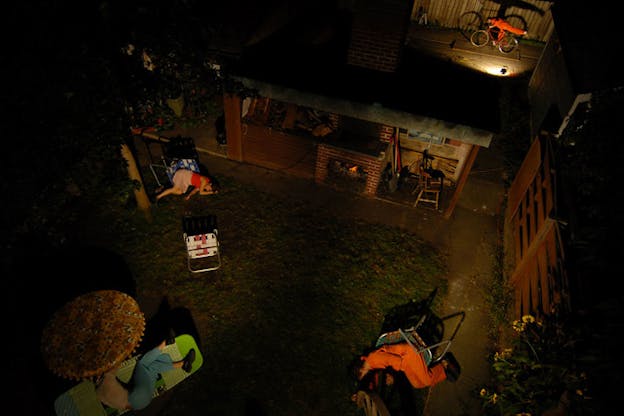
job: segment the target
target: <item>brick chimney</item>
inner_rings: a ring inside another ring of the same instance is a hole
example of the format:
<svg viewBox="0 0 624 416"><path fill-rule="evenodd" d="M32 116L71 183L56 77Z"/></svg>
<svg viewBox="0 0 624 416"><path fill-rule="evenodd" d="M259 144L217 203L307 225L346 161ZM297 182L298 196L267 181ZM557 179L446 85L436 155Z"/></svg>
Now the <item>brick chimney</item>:
<svg viewBox="0 0 624 416"><path fill-rule="evenodd" d="M409 26L411 12L414 0L358 0L355 4L353 11L353 17L350 42L348 50L347 62L348 64L385 72L395 72L399 65L403 47Z"/></svg>

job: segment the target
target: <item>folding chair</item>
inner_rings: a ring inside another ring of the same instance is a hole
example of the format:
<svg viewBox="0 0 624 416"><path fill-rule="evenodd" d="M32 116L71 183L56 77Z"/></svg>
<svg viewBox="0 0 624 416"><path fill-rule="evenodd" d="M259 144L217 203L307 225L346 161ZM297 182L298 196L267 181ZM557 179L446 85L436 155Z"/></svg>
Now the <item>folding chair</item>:
<svg viewBox="0 0 624 416"><path fill-rule="evenodd" d="M442 318L433 313L431 309L437 291L437 287L425 299L418 301L411 300L407 303L396 306L386 314L379 336L374 344L375 350L384 345L406 343L420 355L429 368L444 359L449 360L453 355L448 351L452 341L465 317L465 312L457 312ZM401 404L413 401L413 396L406 391L403 387L399 387L400 379L395 383L389 384L384 374L392 374L392 370L388 368L369 373L371 379L364 384L359 386L356 395L356 403L358 407L364 409L366 416L390 416L390 404L396 403L396 396L400 398ZM458 321L454 329L450 334L445 331L445 322L454 318Z"/></svg>
<svg viewBox="0 0 624 416"><path fill-rule="evenodd" d="M465 318L465 311L456 312L441 318L432 312L431 307L437 292L436 287L427 298L418 302L411 301L406 304L397 306L387 314L382 327L382 332L375 344L376 348L385 344L392 344L400 342L406 342L419 353L423 355L428 366L441 360L450 347L452 342ZM445 330L445 322L455 320L455 329L448 334Z"/></svg>
<svg viewBox="0 0 624 416"><path fill-rule="evenodd" d="M433 156L429 155L427 148L423 152L423 157L419 167L418 177L419 179L417 187L412 192L412 194L418 192L417 197L412 207L417 207L419 203L423 202L432 204L438 211L440 195L443 190L445 175L443 171L436 169L432 167Z"/></svg>
<svg viewBox="0 0 624 416"><path fill-rule="evenodd" d="M125 409L115 409L104 404L99 393L99 386L91 380L85 380L55 398L54 407L57 416L119 416L129 411ZM174 361L182 360L191 349L195 350L196 355L190 374L179 368L162 373L160 378L156 382L156 388L154 392L154 399L181 382L199 370L203 363L203 357L195 339L189 333L176 336L174 343L166 346L163 351L169 354ZM116 377L124 383L130 383L135 366L141 356L134 356L129 358L120 365L116 372Z"/></svg>
<svg viewBox="0 0 624 416"><path fill-rule="evenodd" d="M144 142L146 146L148 154L150 160L149 167L159 187L163 185L165 174L171 183L175 171L181 168L189 169L195 172L199 173L199 156L192 138L179 136L170 138L160 137L156 139L150 137L142 136ZM160 158L155 158L151 151L151 145L156 143L161 145L161 153Z"/></svg>
<svg viewBox="0 0 624 416"><path fill-rule="evenodd" d="M444 173L441 171L433 169L425 171L421 169L420 174L420 180L418 196L413 205L415 207L424 202L432 204L438 211L440 195L443 190Z"/></svg>
<svg viewBox="0 0 624 416"><path fill-rule="evenodd" d="M184 216L182 221L183 229L183 236L186 244L188 269L193 273L198 273L218 270L221 266L220 247L218 237L217 218L213 215L205 216Z"/></svg>

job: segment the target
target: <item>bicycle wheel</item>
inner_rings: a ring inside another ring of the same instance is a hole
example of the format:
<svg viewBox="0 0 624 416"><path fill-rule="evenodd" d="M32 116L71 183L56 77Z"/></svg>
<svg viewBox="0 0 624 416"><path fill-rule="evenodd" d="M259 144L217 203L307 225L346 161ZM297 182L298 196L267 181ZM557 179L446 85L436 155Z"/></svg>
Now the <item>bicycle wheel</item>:
<svg viewBox="0 0 624 416"><path fill-rule="evenodd" d="M458 29L462 35L467 39L465 40L470 40L471 35L476 31L481 29L483 26L483 18L479 12L471 11L473 12L467 12L461 15L458 20Z"/></svg>
<svg viewBox="0 0 624 416"><path fill-rule="evenodd" d="M504 17L504 19L511 25L517 28L521 29L525 31L527 30L527 25L526 21L523 16L511 14Z"/></svg>
<svg viewBox="0 0 624 416"><path fill-rule="evenodd" d="M506 34L501 40L498 44L498 48L501 53L505 53L506 54L510 53L517 47L518 43L518 42L517 38L512 35L508 34Z"/></svg>
<svg viewBox="0 0 624 416"><path fill-rule="evenodd" d="M356 403L358 407L363 410L366 416L390 416L390 413L380 397L375 393L361 390L357 392L356 399Z"/></svg>
<svg viewBox="0 0 624 416"><path fill-rule="evenodd" d="M488 44L490 38L489 33L485 30L478 30L474 32L473 32L471 36L470 37L470 41L473 45L478 47L482 47Z"/></svg>

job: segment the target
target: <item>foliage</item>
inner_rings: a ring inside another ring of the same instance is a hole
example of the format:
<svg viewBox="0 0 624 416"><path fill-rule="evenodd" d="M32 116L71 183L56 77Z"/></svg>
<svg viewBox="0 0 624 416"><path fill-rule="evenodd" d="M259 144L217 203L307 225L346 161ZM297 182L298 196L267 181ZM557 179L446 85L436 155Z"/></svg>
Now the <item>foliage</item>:
<svg viewBox="0 0 624 416"><path fill-rule="evenodd" d="M174 41L163 45L137 46L131 43L120 49L124 57L121 64L125 66L126 78L124 82L126 90L127 110L131 117L133 126L139 127L150 126L165 130L178 126L191 126L205 123L216 114L217 108L213 105L215 101L214 97L221 92L221 75L214 63L203 61L200 56ZM180 98L184 101L181 113L177 114L172 107L167 104L167 100Z"/></svg>
<svg viewBox="0 0 624 416"><path fill-rule="evenodd" d="M495 248L494 268L491 282L484 291L484 297L488 305L490 313L490 317L492 324L489 329L490 331L489 336L495 344L499 335L499 329L508 322L508 313L512 305L513 299L513 291L506 281L506 276L504 272L504 258L505 254L503 244L498 244Z"/></svg>
<svg viewBox="0 0 624 416"><path fill-rule="evenodd" d="M478 395L482 398L485 415L542 415L545 411L557 407L561 401L576 414L585 414L589 406L584 401L588 400L588 377L584 370L578 367L578 355L577 346L580 334L575 326L558 323L551 318L542 322L529 315L524 315L522 319L514 321L512 326L516 334L512 338L510 347L495 353L492 358L493 385L481 389Z"/></svg>
<svg viewBox="0 0 624 416"><path fill-rule="evenodd" d="M499 258L499 269L488 293L496 341L503 346L492 357L492 384L476 392L482 398L485 412L492 415L543 414L548 410L564 407L567 414L598 414L609 409L607 403L615 401L618 379L622 361L619 357L621 342L614 342L614 322L621 322L621 308L611 306L621 303L621 295L608 291L598 280L608 278L615 267L614 260L618 258L619 234L623 224L621 210L614 209L612 201L621 199L622 187L615 183L621 174L622 143L616 122L624 106L622 88L594 92L591 102L579 107L562 135L554 141L555 168L557 169L557 200L556 213L566 247L566 262L575 310L574 315L550 317L542 323L533 322L528 315L514 325L515 335L501 325L512 301L508 292L504 274L503 257ZM505 140L506 161L519 160L513 154L524 155L526 151L510 152L521 142ZM517 127L521 128L524 116L508 118L517 121Z"/></svg>
<svg viewBox="0 0 624 416"><path fill-rule="evenodd" d="M120 147L128 131L128 121L124 112L114 63L98 40L83 34L85 22L77 19L50 18L51 13L62 13L54 8L62 5L44 4L40 13L33 14L33 26L36 30L28 41L36 44L22 46L15 57L19 65L7 90L7 96L11 106L8 140L10 157L5 158L6 170L13 173L10 179L2 183L3 195L11 195L11 203L3 206L3 228L11 231L5 237L14 242L28 235L46 236L52 244L60 244L68 238L67 233L77 219L77 207L95 204L99 198L107 198L116 203L125 204L134 186L128 179L125 162L121 157ZM74 37L52 30L52 24L74 33Z"/></svg>
<svg viewBox="0 0 624 416"><path fill-rule="evenodd" d="M615 201L622 200L623 192L619 180L624 173L620 158L624 151L618 120L624 112L624 87L594 93L591 102L579 108L555 146L562 192L565 203L557 214L569 223L567 233L570 246L567 250L573 255L568 258L573 262L570 269L587 276L608 275L619 266L616 262L620 255L618 250L621 232L624 227L624 216ZM582 289L584 298L590 299L604 296L604 291L594 282Z"/></svg>

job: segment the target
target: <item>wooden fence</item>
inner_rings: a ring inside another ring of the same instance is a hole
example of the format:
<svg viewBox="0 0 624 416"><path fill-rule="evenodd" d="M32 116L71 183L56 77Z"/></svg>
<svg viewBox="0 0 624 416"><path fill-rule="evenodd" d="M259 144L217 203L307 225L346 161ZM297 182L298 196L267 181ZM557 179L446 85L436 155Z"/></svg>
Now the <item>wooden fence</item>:
<svg viewBox="0 0 624 416"><path fill-rule="evenodd" d="M427 24L445 28L456 29L461 15L467 12L475 11L479 12L486 18L494 16L501 12L505 15L516 15L521 17L527 24L528 33L525 38L541 42L546 42L553 28L553 21L550 9L553 1L527 0L515 3L525 5L521 7L514 5L500 10L505 1L477 0L414 0L411 18L413 23L419 23L419 11L425 12L427 17Z"/></svg>
<svg viewBox="0 0 624 416"><path fill-rule="evenodd" d="M511 265L509 283L513 289L515 298L514 306L516 318L528 314L539 316L548 315L557 310L570 311L569 285L564 265L564 252L559 225L555 219L556 211L556 178L550 143L548 137L540 137L534 141L521 166L509 191L507 209L505 218L506 242L506 257Z"/></svg>

